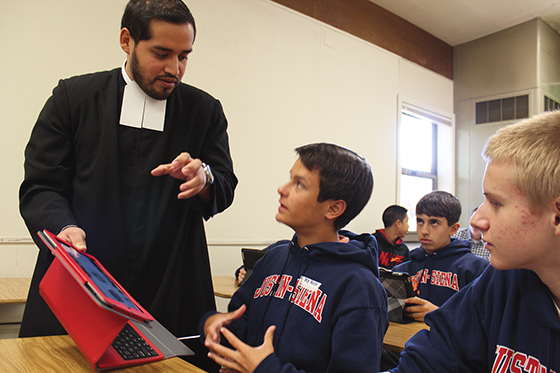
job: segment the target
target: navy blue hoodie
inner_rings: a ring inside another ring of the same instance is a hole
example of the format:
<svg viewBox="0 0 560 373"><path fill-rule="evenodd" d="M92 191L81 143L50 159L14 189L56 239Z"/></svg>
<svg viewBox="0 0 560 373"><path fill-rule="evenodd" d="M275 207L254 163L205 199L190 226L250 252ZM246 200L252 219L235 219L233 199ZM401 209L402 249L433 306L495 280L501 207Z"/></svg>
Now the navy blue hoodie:
<svg viewBox="0 0 560 373"><path fill-rule="evenodd" d="M339 233L351 239L348 243L340 242L330 242L311 245L299 248L296 235L291 241L282 241L273 245L265 256L258 261L250 278L233 296L229 306L230 312L244 304L248 305L245 314L228 326L240 339L253 346L262 345L267 328L272 325L277 326L274 336L274 353L268 356L256 369L255 373L292 372L378 372L383 338L388 326L386 293L378 278L377 246L374 237L369 234L358 235L345 231Z"/></svg>
<svg viewBox="0 0 560 373"><path fill-rule="evenodd" d="M489 266L479 278L452 297L440 308L426 315L425 322L431 327L430 331L421 331L409 340L399 362L399 367L391 372L431 372L514 373L531 372L535 373L560 372L560 325L549 290L535 273L529 270L515 270L501 271Z"/></svg>
<svg viewBox="0 0 560 373"><path fill-rule="evenodd" d="M420 298L427 300L439 307L448 299L462 288L477 278L484 270L489 265L488 261L471 253L469 243L452 237L450 244L436 251L432 254L428 254L421 245L410 253L410 261L398 265L393 268L393 272L405 272L413 276L413 282L417 287Z"/></svg>

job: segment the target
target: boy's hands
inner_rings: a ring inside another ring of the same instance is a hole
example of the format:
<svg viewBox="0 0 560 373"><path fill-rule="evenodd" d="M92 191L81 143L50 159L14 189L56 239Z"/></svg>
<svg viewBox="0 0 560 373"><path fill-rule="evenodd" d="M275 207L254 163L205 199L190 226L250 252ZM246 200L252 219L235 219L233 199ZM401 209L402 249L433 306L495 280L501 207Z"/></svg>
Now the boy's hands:
<svg viewBox="0 0 560 373"><path fill-rule="evenodd" d="M204 324L205 344L206 345L210 342L220 343L220 337L221 329L225 326L229 325L233 321L241 317L246 310L246 306L244 304L236 310L232 312L226 313L217 313L207 318Z"/></svg>
<svg viewBox="0 0 560 373"><path fill-rule="evenodd" d="M238 372L249 373L253 372L262 361L268 356L274 352L273 341L273 337L276 326L273 325L268 328L265 334L263 345L256 347L252 347L239 340L234 334L224 327L220 330L234 349L231 349L212 341L206 340L205 345L210 350L208 357L212 358L216 363L222 365L221 373L232 372Z"/></svg>
<svg viewBox="0 0 560 373"><path fill-rule="evenodd" d="M438 309L439 307L424 299L417 297L413 297L405 299L406 306L405 307L405 312L407 316L412 317L416 321L424 322L424 318L427 313L432 311Z"/></svg>

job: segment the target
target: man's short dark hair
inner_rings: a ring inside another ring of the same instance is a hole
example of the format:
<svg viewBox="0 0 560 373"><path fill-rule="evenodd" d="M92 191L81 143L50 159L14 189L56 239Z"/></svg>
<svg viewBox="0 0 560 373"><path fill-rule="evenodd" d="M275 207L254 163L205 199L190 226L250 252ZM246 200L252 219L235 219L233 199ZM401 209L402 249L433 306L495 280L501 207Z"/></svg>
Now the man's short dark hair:
<svg viewBox="0 0 560 373"><path fill-rule="evenodd" d="M121 28L127 28L133 40L137 43L143 40L148 40L152 38L150 26L152 20L159 20L179 25L186 24L191 24L194 32L193 41L196 34L196 27L194 17L186 5L182 0L130 0L125 9L121 23Z"/></svg>
<svg viewBox="0 0 560 373"><path fill-rule="evenodd" d="M427 194L419 200L416 206L416 215L424 214L429 216L442 217L446 218L449 226L450 226L458 222L461 215L462 209L460 201L453 194L443 191L434 191Z"/></svg>
<svg viewBox="0 0 560 373"><path fill-rule="evenodd" d="M385 228L391 227L394 223L398 220L404 221L407 214L407 209L401 206L397 205L392 205L387 207L383 213L382 218L383 223Z"/></svg>
<svg viewBox="0 0 560 373"><path fill-rule="evenodd" d="M360 213L370 199L373 189L373 174L371 168L366 159L349 149L332 144L324 143L316 143L298 147L296 150L304 166L311 171L319 171L320 190L318 197L318 202L329 200L344 200L347 206L345 211L334 222L335 229L341 229Z"/></svg>

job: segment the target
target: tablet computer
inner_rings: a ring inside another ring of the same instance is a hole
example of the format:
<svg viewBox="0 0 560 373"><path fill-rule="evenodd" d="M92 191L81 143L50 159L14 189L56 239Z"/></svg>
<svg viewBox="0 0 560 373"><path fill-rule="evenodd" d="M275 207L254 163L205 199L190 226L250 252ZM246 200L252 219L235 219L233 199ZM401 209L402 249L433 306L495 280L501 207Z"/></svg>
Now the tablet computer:
<svg viewBox="0 0 560 373"><path fill-rule="evenodd" d="M408 273L394 272L385 268L381 267L379 268L380 274L380 280L387 292L388 296L404 299L417 296L416 292L414 290L411 277Z"/></svg>
<svg viewBox="0 0 560 373"><path fill-rule="evenodd" d="M406 315L405 310L407 306L405 303L405 299L417 296L417 294L414 288L411 276L408 273L394 272L385 268L379 267L380 275L379 280L383 285L387 293L388 303L387 308L389 321L401 323L408 323L414 321L414 319Z"/></svg>
<svg viewBox="0 0 560 373"><path fill-rule="evenodd" d="M84 252L78 250L68 243L51 233L45 230L38 233L40 237L55 255L96 303L103 307L120 314L130 319L143 322L149 322L155 320L140 304L136 302L116 280L109 273L96 258Z"/></svg>
<svg viewBox="0 0 560 373"><path fill-rule="evenodd" d="M248 248L242 248L241 251L242 255L243 265L246 271L246 274L244 278L237 286L242 286L248 279L251 275L253 271L254 266L258 260L264 256L267 252L267 250L256 249Z"/></svg>
<svg viewBox="0 0 560 373"><path fill-rule="evenodd" d="M175 356L186 356L195 354L148 313L108 272L96 258L75 248L70 244L45 230L37 233L52 252L55 257L44 276L39 286L40 293L54 314L74 341L84 356L95 370L105 370L147 363Z"/></svg>

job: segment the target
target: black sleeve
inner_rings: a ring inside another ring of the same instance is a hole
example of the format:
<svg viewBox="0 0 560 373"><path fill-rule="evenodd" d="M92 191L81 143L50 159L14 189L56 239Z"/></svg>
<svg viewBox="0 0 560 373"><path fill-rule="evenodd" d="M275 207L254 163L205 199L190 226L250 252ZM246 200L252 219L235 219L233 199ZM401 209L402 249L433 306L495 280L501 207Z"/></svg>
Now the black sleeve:
<svg viewBox="0 0 560 373"><path fill-rule="evenodd" d="M37 231L43 229L48 229L57 235L64 226L77 224L71 210L72 189L71 184L72 174L74 170L74 161L70 120L65 82L61 80L44 106L33 129L25 151L25 161L24 166L25 176L19 192L20 202L20 211L34 239Z"/></svg>

